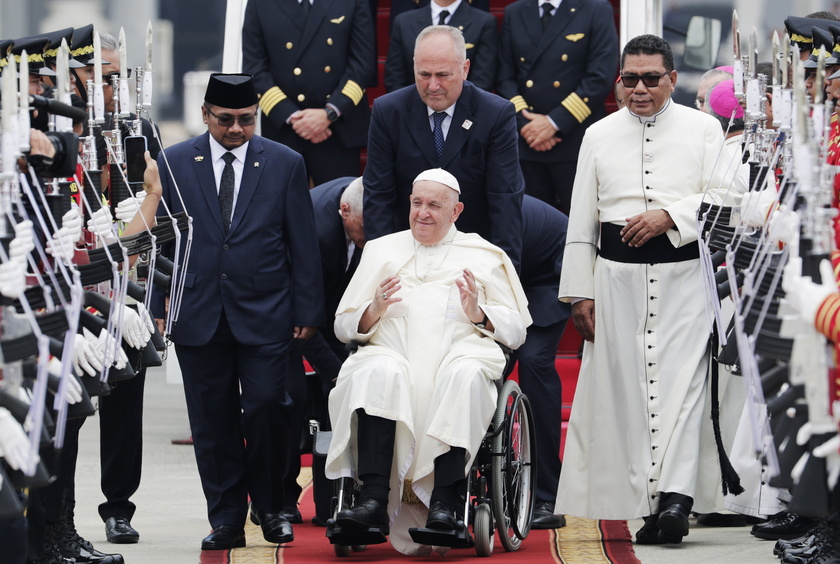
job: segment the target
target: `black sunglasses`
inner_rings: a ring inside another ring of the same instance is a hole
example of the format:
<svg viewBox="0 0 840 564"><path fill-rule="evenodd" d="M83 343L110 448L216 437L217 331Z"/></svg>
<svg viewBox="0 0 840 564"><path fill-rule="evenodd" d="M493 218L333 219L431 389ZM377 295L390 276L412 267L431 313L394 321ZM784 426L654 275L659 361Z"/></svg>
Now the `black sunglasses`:
<svg viewBox="0 0 840 564"><path fill-rule="evenodd" d="M103 75L103 81L110 84L114 77L120 77L120 71L116 71ZM132 69L128 68L126 74L126 78L130 78L131 76Z"/></svg>
<svg viewBox="0 0 840 564"><path fill-rule="evenodd" d="M208 108L205 107L208 113L217 119L219 125L223 127L231 127L237 120L240 126L245 127L254 125L256 118L256 114L234 116L227 114L218 115L214 113Z"/></svg>
<svg viewBox="0 0 840 564"><path fill-rule="evenodd" d="M621 80L625 87L630 88L635 88L640 79L646 87L650 88L657 87L662 77L668 74L668 70L661 74L657 75L658 74L632 75L621 75Z"/></svg>

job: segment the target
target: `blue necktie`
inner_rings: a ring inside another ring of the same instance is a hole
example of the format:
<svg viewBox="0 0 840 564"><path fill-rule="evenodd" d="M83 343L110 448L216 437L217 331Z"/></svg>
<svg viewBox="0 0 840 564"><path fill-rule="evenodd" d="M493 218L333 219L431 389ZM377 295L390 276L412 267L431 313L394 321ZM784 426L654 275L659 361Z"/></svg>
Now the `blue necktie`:
<svg viewBox="0 0 840 564"><path fill-rule="evenodd" d="M436 150L439 160L443 151L444 141L444 137L442 129L442 124L447 114L444 112L436 112L432 114L434 122L433 135Z"/></svg>
<svg viewBox="0 0 840 564"><path fill-rule="evenodd" d="M221 213L225 234L227 234L230 226L232 213L235 183L235 176L232 164L236 157L232 152L226 152L222 157L226 164L223 170L220 183L219 195L218 195Z"/></svg>

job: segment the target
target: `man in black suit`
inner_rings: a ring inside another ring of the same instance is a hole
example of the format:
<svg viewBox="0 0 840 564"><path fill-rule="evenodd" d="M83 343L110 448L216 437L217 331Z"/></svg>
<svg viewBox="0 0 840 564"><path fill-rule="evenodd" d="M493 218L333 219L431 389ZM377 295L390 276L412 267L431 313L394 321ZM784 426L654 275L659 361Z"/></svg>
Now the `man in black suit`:
<svg viewBox="0 0 840 564"><path fill-rule="evenodd" d="M389 29L393 31L393 27L396 19L402 13L418 9L423 8L429 4L430 0L390 0ZM489 0L465 0L473 7L488 13L490 8Z"/></svg>
<svg viewBox="0 0 840 564"><path fill-rule="evenodd" d="M499 63L496 90L499 95L512 101L516 108L519 133L519 152L527 193L543 200L565 212L569 211L579 149L586 128L605 115L604 101L610 92L616 76L619 53L612 4L606 0L534 0L519 0L505 7L499 50Z"/></svg>
<svg viewBox="0 0 840 564"><path fill-rule="evenodd" d="M325 323L319 327L318 333L310 340L297 342L298 349L317 372L320 385L310 385L304 380L291 385L289 391L295 405L291 436L297 436L306 415L304 407L309 405L324 431L330 429L326 400L337 376L342 363L348 356L344 344L335 337L333 324L335 311L344 292L358 265L365 242L362 213L363 189L361 177L340 177L310 190L315 218L324 288ZM324 526L330 515L330 503L333 493L331 484L324 476L324 457L313 457L314 498L316 514L312 522ZM291 454L290 471L286 477L286 493L287 503L293 499L290 494L299 494L300 488L295 481L300 469L295 458L296 452ZM297 508L288 507L287 512L299 523L302 519Z"/></svg>
<svg viewBox="0 0 840 564"><path fill-rule="evenodd" d="M244 525L250 496L255 520L260 523L264 538L271 543L289 543L294 537L290 523L281 514L285 501L281 478L286 469L288 411L286 381L292 339L309 339L323 321L322 286L312 210L302 156L283 146L255 135L258 96L251 76L246 74L212 74L201 110L209 132L169 148L159 159L165 202L172 213L187 211L193 220L193 242L185 273L179 315L171 330L182 373L198 469L207 503L212 533L202 541L202 550L222 550L245 546Z"/></svg>
<svg viewBox="0 0 840 564"><path fill-rule="evenodd" d="M391 92L400 88L414 84L414 65L413 58L416 38L423 29L433 24L454 26L463 32L468 57L470 61L469 80L478 87L488 91L494 91L497 60L497 49L496 18L487 12L473 7L465 0L432 0L427 6L405 12L395 19L391 31L391 38L385 65L384 79L386 91Z"/></svg>
<svg viewBox="0 0 840 564"><path fill-rule="evenodd" d="M443 168L458 179L465 210L458 218L457 228L464 232L475 232L504 250L518 269L521 247L521 217L519 213L524 183L518 160L516 123L513 106L506 100L478 88L466 79L470 64L466 56L463 34L456 28L449 26L429 26L417 38L415 53L415 84L380 97L374 103L368 144L367 165L364 175L365 194L364 209L365 232L368 240L408 228L409 200L413 181L420 172L433 168Z"/></svg>
<svg viewBox="0 0 840 564"><path fill-rule="evenodd" d="M556 350L571 312L569 304L558 301L559 284L563 258L568 220L566 215L538 199L525 195L522 204L523 249L520 279L528 300L528 308L534 323L527 328L526 341L514 353L517 360L520 386L531 402L537 433L536 455L537 463L536 503L532 529L554 529L565 525L564 515L554 515L554 506L561 467L560 452L562 398L561 382L555 366Z"/></svg>
<svg viewBox="0 0 840 564"><path fill-rule="evenodd" d="M376 73L374 46L375 29L368 0L249 0L245 13L242 38L243 70L254 75L263 115L262 130L265 137L283 143L303 155L314 186L341 176L355 176L359 174L361 148L365 146L370 114L365 89L372 84Z"/></svg>

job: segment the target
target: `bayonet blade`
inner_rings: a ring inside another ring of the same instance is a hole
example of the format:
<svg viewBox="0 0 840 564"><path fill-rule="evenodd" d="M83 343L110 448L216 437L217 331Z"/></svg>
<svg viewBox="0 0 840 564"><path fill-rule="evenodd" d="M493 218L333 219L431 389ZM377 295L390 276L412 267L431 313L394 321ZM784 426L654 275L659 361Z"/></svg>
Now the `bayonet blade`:
<svg viewBox="0 0 840 564"><path fill-rule="evenodd" d="M102 69L102 55L100 37L98 32L94 32L94 109L96 121L100 123L104 122L105 109L104 100Z"/></svg>
<svg viewBox="0 0 840 564"><path fill-rule="evenodd" d="M820 104L823 102L825 91L824 92L825 84L825 49L821 49L818 55L817 66L814 83L814 104Z"/></svg>
<svg viewBox="0 0 840 564"><path fill-rule="evenodd" d="M120 68L119 89L115 96L116 105L114 111L124 118L128 117L130 112L127 57L125 32L121 26L119 36Z"/></svg>
<svg viewBox="0 0 840 564"><path fill-rule="evenodd" d="M733 10L732 21L733 52L733 54L735 59L740 59L741 55L740 40L739 25L739 21L738 17L737 10Z"/></svg>
<svg viewBox="0 0 840 564"><path fill-rule="evenodd" d="M770 76L772 86L780 86L780 73L781 67L780 54L781 56L778 32L774 31L772 38L772 65L771 78Z"/></svg>
<svg viewBox="0 0 840 564"><path fill-rule="evenodd" d="M146 62L145 71L143 75L142 94L142 100L143 108L147 110L151 109L153 88L152 61L153 31L151 20L147 23L146 36Z"/></svg>
<svg viewBox="0 0 840 564"><path fill-rule="evenodd" d="M153 69L153 63L152 59L153 51L153 32L152 25L151 21L148 21L146 31L146 54L145 69L146 73L150 73Z"/></svg>
<svg viewBox="0 0 840 564"><path fill-rule="evenodd" d="M747 75L751 78L757 78L757 73L756 69L758 56L757 39L757 30L753 27L749 40L748 66Z"/></svg>
<svg viewBox="0 0 840 564"><path fill-rule="evenodd" d="M782 76L782 86L785 88L790 88L790 75L791 53L790 36L786 33L783 38L782 51L782 59L780 63L780 68Z"/></svg>
<svg viewBox="0 0 840 564"><path fill-rule="evenodd" d="M119 45L120 67L120 79L128 79L127 71L128 73L127 59L126 44L126 40L124 28L121 27L119 34Z"/></svg>

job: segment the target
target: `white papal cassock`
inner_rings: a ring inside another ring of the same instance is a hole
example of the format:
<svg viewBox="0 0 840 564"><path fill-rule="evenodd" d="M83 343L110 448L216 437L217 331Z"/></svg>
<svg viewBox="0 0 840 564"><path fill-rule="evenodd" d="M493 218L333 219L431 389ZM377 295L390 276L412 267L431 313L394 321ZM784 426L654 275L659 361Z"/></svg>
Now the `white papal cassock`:
<svg viewBox="0 0 840 564"><path fill-rule="evenodd" d="M336 314L335 331L339 340L366 343L344 363L328 401L333 433L326 465L327 478L357 477L356 410L397 422L389 508L391 523L390 543L402 552L412 554L428 552L429 548L413 544L407 532L408 527L423 526L433 486L434 459L454 446L466 449L468 455L465 468L469 468L492 419L497 393L494 381L502 375L505 357L495 340L515 350L521 345L531 322L524 293L509 258L498 248L476 235L458 232L453 226L440 244L427 247L416 242L409 230L367 242L360 264L341 301ZM401 288L395 295L403 299L390 305L381 319L367 334L358 333L358 323L383 280L392 274L399 277ZM466 267L474 273L479 291L479 303L494 327L493 334L479 329L464 314L456 281ZM412 490L426 506L401 504L403 480L412 480Z"/></svg>
<svg viewBox="0 0 840 564"><path fill-rule="evenodd" d="M657 115L643 119L623 109L592 125L585 134L578 161L559 297L567 302L580 298L595 299L595 342L586 344L568 431L556 505L558 512L591 518L628 520L657 513L661 492L675 492L693 497L696 511L713 511L720 474L707 407L707 343L711 326L699 259L654 263L636 263L608 260L596 254L602 224L626 225L626 219L649 210L665 209L676 224L666 235L674 248L696 245L697 231L695 215L707 186L719 188L724 167L716 163L724 139L719 123L708 115L669 101Z"/></svg>

